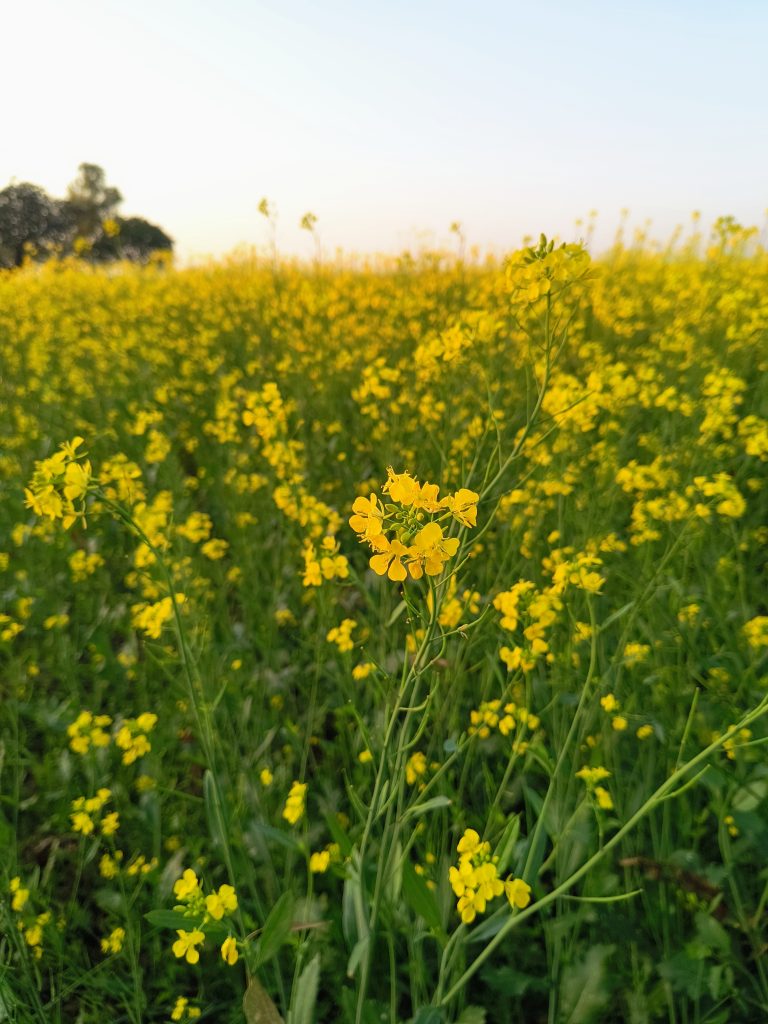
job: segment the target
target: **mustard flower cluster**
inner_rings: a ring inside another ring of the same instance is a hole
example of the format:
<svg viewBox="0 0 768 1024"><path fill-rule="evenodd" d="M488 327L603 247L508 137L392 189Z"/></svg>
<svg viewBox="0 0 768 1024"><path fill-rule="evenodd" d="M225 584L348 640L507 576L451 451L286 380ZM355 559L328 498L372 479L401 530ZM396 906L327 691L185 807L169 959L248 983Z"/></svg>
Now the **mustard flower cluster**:
<svg viewBox="0 0 768 1024"><path fill-rule="evenodd" d="M340 846L336 843L330 843L322 850L312 852L309 858L309 869L312 874L325 873L331 864L339 862L341 858Z"/></svg>
<svg viewBox="0 0 768 1024"><path fill-rule="evenodd" d="M456 848L459 854L458 866L451 866L449 870L449 880L457 900L457 910L464 924L471 924L477 915L485 912L488 903L505 893L512 908L523 909L530 903L531 888L524 880L512 877L504 881L498 876L498 858L491 856L490 843L481 841L478 833L472 829L466 829Z"/></svg>
<svg viewBox="0 0 768 1024"><path fill-rule="evenodd" d="M292 825L296 825L300 819L304 816L306 793L308 786L307 784L294 781L288 796L281 816Z"/></svg>
<svg viewBox="0 0 768 1024"><path fill-rule="evenodd" d="M612 692L599 699L603 711L611 716L611 724L613 729L618 732L626 730L628 723L626 718L620 714L620 703Z"/></svg>
<svg viewBox="0 0 768 1024"><path fill-rule="evenodd" d="M564 243L557 247L542 234L536 247L531 246L517 252L507 260L506 266L508 283L512 294L526 304L534 304L549 295L553 295L580 280L586 280L589 270L590 256L581 244L573 243Z"/></svg>
<svg viewBox="0 0 768 1024"><path fill-rule="evenodd" d="M756 616L744 624L742 628L742 632L746 639L749 646L756 650L758 650L764 647L768 647L768 616Z"/></svg>
<svg viewBox="0 0 768 1024"><path fill-rule="evenodd" d="M153 730L158 720L156 713L145 712L134 718L127 718L118 723L114 736L115 745L122 751L122 764L129 765L150 751L152 746L146 735ZM107 730L113 723L113 719L107 715L96 715L85 709L67 728L70 750L80 755L86 755L91 749L108 747L113 737Z"/></svg>
<svg viewBox="0 0 768 1024"><path fill-rule="evenodd" d="M468 729L468 735L476 735L481 739L487 739L495 730L506 738L521 725L531 733L539 727L540 721L538 716L529 712L525 707L519 706L513 702L508 702L502 705L502 701L498 699L490 701L482 702L477 709L473 709L470 713L470 725Z"/></svg>
<svg viewBox="0 0 768 1024"><path fill-rule="evenodd" d="M427 774L428 766L425 753L417 751L411 755L406 763L405 771L407 785L414 785L422 779Z"/></svg>
<svg viewBox="0 0 768 1024"><path fill-rule="evenodd" d="M117 927L107 936L103 937L100 941L100 945L102 952L106 955L115 955L121 952L126 935L125 929L121 927Z"/></svg>
<svg viewBox="0 0 768 1024"><path fill-rule="evenodd" d="M348 579L349 574L348 561L345 555L340 554L339 545L333 536L328 535L322 538L319 548L310 540L306 540L303 550L304 566L303 583L304 587L319 587L324 581Z"/></svg>
<svg viewBox="0 0 768 1024"><path fill-rule="evenodd" d="M191 1004L188 998L183 996L179 996L176 1001L170 1015L171 1020L175 1022L187 1022L198 1019L201 1015L201 1009Z"/></svg>
<svg viewBox="0 0 768 1024"><path fill-rule="evenodd" d="M354 642L351 635L357 624L354 619L346 618L336 627L332 627L328 632L326 638L328 642L336 644L340 652L344 653L354 650Z"/></svg>
<svg viewBox="0 0 768 1024"><path fill-rule="evenodd" d="M105 730L112 724L112 718L107 715L93 715L90 711L84 710L78 716L67 728L70 749L77 754L84 755L93 747L99 748L108 746L111 741L111 734Z"/></svg>
<svg viewBox="0 0 768 1024"><path fill-rule="evenodd" d="M597 805L601 810L608 811L612 810L614 805L609 791L599 784L611 776L610 772L602 766L589 767L585 766L575 773L585 784L587 791L594 799Z"/></svg>
<svg viewBox="0 0 768 1024"><path fill-rule="evenodd" d="M130 878L140 878L149 874L158 867L159 861L157 857L146 858L142 853L133 857L123 870L126 876ZM125 856L123 851L118 849L114 852L114 856L107 853L103 854L99 862L99 872L102 878L111 879L117 877L120 872Z"/></svg>
<svg viewBox="0 0 768 1024"><path fill-rule="evenodd" d="M70 816L73 831L88 836L95 832L97 825L102 835L109 836L118 831L120 825L118 812L109 812L102 815L103 808L111 799L111 790L101 787L93 797L78 797L72 803L72 812Z"/></svg>
<svg viewBox="0 0 768 1024"><path fill-rule="evenodd" d="M134 628L143 632L151 639L159 639L163 628L174 616L173 600L170 596L166 596L155 602L142 602L131 607L132 617L131 623ZM176 592L175 599L177 605L182 605L185 601L185 594Z"/></svg>
<svg viewBox="0 0 768 1024"><path fill-rule="evenodd" d="M494 607L501 613L501 627L512 633L517 631L521 622L525 622L522 642L512 647L505 645L500 649L500 656L510 672L518 670L529 673L541 658L549 652L547 633L556 621L563 604L559 593L553 587L539 591L531 581L521 580L510 589L497 595L493 602Z"/></svg>
<svg viewBox="0 0 768 1024"><path fill-rule="evenodd" d="M36 462L31 482L25 490L25 505L37 515L52 520L62 520L63 527L67 529L79 520L84 527L86 523L86 512L85 499L91 486L92 474L91 463L77 452L84 442L83 437L75 437L72 441L62 443L58 452L46 459Z"/></svg>
<svg viewBox="0 0 768 1024"><path fill-rule="evenodd" d="M123 751L122 763L128 765L133 763L152 749L146 734L153 730L158 720L156 713L145 712L134 719L125 719L117 732L115 739L116 745Z"/></svg>
<svg viewBox="0 0 768 1024"><path fill-rule="evenodd" d="M180 903L173 908L193 920L193 927L189 930L177 929L177 938L171 950L178 959L184 958L188 964L198 964L200 957L198 947L202 945L206 938L206 926L213 922L219 923L237 910L238 902L236 891L231 885L223 884L218 889L206 895L194 870L186 869L174 885L174 894ZM222 959L232 967L239 959L238 942L230 932L223 941L220 950Z"/></svg>
<svg viewBox="0 0 768 1024"><path fill-rule="evenodd" d="M413 579L439 575L447 562L458 550L459 538L445 536L441 522L452 518L464 527L470 528L476 525L478 494L462 487L454 494L438 499L439 485L425 483L421 485L407 473L396 474L390 466L382 491L390 497L390 502L382 504L375 493L355 499L349 523L362 542L366 542L375 553L368 562L376 574L397 582L405 581L409 573Z"/></svg>
<svg viewBox="0 0 768 1024"><path fill-rule="evenodd" d="M9 890L11 897L11 911L16 917L16 926L35 959L41 959L43 951L44 928L51 922L51 915L48 911L37 915L32 908L30 901L30 890L22 885L21 878L17 876L10 879Z"/></svg>

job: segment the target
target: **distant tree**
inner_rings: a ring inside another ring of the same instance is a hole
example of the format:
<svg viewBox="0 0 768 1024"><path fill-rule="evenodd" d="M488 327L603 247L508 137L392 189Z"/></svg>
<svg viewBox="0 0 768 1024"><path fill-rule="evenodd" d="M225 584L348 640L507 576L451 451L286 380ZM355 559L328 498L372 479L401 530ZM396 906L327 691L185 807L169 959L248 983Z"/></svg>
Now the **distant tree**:
<svg viewBox="0 0 768 1024"><path fill-rule="evenodd" d="M101 232L101 225L105 220L113 218L116 210L122 201L122 196L118 189L107 186L105 172L100 166L83 162L79 167L78 175L68 188L66 201L78 236L91 241Z"/></svg>
<svg viewBox="0 0 768 1024"><path fill-rule="evenodd" d="M125 259L137 262L146 263L154 253L161 251L173 251L173 240L160 228L140 217L120 218L105 222L103 231L92 245L88 258L98 262L106 262L117 259Z"/></svg>
<svg viewBox="0 0 768 1024"><path fill-rule="evenodd" d="M161 251L172 252L173 240L159 227L139 217L121 218L115 212L123 198L116 188L107 185L105 173L99 165L84 163L79 166L78 176L67 189L67 199L59 200L49 197L42 188L28 183L12 184L0 192L0 268L17 268L29 257L40 260L55 254L65 255L73 253L84 260L99 263L122 259L146 263L154 253Z"/></svg>
<svg viewBox="0 0 768 1024"><path fill-rule="evenodd" d="M66 247L73 229L65 204L48 196L42 188L29 183L11 184L0 192L0 266L6 268L19 267L27 256L40 259L51 254L54 249Z"/></svg>

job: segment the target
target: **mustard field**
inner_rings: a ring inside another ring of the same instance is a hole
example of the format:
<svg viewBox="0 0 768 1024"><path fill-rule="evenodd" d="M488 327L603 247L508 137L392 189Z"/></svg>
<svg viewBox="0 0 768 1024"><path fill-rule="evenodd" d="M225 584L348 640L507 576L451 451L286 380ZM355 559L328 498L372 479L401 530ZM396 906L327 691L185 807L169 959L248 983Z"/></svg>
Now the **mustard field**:
<svg viewBox="0 0 768 1024"><path fill-rule="evenodd" d="M751 232L729 220L663 248L641 241L592 258L582 245L539 242L498 261L468 262L440 253L313 266L245 257L204 266L90 267L72 259L0 274L0 1023L19 1024L169 1023L530 1024L737 1024L768 1020L768 729L768 256Z"/></svg>

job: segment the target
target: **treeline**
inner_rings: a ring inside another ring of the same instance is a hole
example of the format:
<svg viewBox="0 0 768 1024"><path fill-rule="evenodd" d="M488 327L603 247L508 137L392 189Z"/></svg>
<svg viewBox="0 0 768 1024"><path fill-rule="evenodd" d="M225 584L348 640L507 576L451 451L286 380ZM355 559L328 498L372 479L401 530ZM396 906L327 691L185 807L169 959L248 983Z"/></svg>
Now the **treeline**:
<svg viewBox="0 0 768 1024"><path fill-rule="evenodd" d="M75 255L86 261L102 263L123 259L146 263L155 252L172 252L173 241L161 228L139 217L120 217L117 212L123 198L119 190L107 185L104 170L96 164L82 163L75 179L68 188L65 199L52 198L40 187L29 183L11 184L0 192L0 268L20 267L27 260L41 261L56 256Z"/></svg>

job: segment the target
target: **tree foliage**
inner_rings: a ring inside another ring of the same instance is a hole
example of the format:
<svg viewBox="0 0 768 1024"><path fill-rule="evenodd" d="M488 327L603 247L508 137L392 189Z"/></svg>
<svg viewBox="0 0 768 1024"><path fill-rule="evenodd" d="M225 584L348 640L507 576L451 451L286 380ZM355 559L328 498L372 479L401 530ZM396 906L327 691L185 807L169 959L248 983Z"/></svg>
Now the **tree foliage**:
<svg viewBox="0 0 768 1024"><path fill-rule="evenodd" d="M123 199L120 191L107 183L105 172L99 165L82 163L74 180L68 187L65 200L51 197L40 187L30 183L12 184L0 191L0 268L16 268L28 259L43 260L55 255L75 254L84 260L101 263L122 259L145 263L155 252L172 252L174 242L161 228L139 217L122 218L116 214Z"/></svg>

